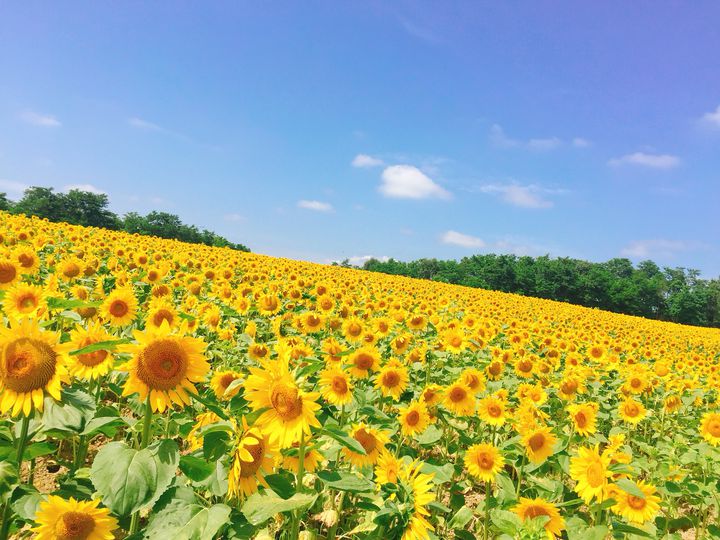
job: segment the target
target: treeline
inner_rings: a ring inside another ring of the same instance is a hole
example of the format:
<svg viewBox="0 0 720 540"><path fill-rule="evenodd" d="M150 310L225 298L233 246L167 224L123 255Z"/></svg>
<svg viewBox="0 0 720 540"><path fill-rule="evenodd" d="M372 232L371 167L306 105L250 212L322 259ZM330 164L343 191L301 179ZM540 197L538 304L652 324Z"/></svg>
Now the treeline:
<svg viewBox="0 0 720 540"><path fill-rule="evenodd" d="M600 264L576 259L487 254L467 257L459 261L451 260L423 259L404 263L393 259L384 262L374 259L368 260L362 267L367 270L444 282L561 301L621 313L693 325L720 327L720 279L702 280L697 270L681 268L661 268L652 261L644 261L635 266L626 258L616 258Z"/></svg>
<svg viewBox="0 0 720 540"><path fill-rule="evenodd" d="M65 222L77 225L90 226L154 236L217 247L226 247L242 251L250 251L246 246L232 242L214 232L191 225L184 224L178 216L170 213L154 211L144 216L131 211L121 218L108 209L109 200L106 194L90 192L74 189L66 193L56 192L51 188L41 187L31 187L26 189L22 198L16 202L10 201L5 193L0 193L0 209L11 213L42 217L54 222Z"/></svg>

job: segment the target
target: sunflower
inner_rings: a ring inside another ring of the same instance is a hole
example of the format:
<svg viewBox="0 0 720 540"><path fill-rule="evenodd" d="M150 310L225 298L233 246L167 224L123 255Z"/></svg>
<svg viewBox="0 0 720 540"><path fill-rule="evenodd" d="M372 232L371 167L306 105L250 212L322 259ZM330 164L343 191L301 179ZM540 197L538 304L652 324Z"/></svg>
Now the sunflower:
<svg viewBox="0 0 720 540"><path fill-rule="evenodd" d="M8 317L18 319L25 317L39 317L45 310L45 292L42 287L19 282L6 291L2 301L3 310Z"/></svg>
<svg viewBox="0 0 720 540"><path fill-rule="evenodd" d="M379 456L375 468L376 482L379 486L390 483L393 484L397 483L402 469L404 465L400 459L396 458L393 454L386 450L384 450Z"/></svg>
<svg viewBox="0 0 720 540"><path fill-rule="evenodd" d="M118 527L118 523L107 508L98 508L100 500L77 501L72 497L66 500L59 496L49 495L46 500L40 503L35 516L36 527L31 530L36 533L35 540L111 540L115 537L113 533Z"/></svg>
<svg viewBox="0 0 720 540"><path fill-rule="evenodd" d="M585 403L581 404L575 404L569 405L567 409L573 422L575 431L582 436L588 436L596 432L596 426L598 407L597 403Z"/></svg>
<svg viewBox="0 0 720 540"><path fill-rule="evenodd" d="M276 443L256 425L250 427L243 416L242 421L242 428L236 436L236 442L228 475L228 497L242 499L256 492L259 484L268 487L264 477L274 471L275 458L278 453L278 448Z"/></svg>
<svg viewBox="0 0 720 540"><path fill-rule="evenodd" d="M459 379L464 383L477 395L481 393L485 390L485 378L482 372L475 368L466 368L460 375Z"/></svg>
<svg viewBox="0 0 720 540"><path fill-rule="evenodd" d="M565 521L561 516L559 511L553 504L542 498L532 499L521 497L518 505L511 509L523 522L532 519L542 516L546 516L550 519L544 525L548 538L551 540L562 535L562 532L565 528Z"/></svg>
<svg viewBox="0 0 720 540"><path fill-rule="evenodd" d="M40 267L40 259L35 251L29 247L23 247L16 250L13 255L14 261L18 263L20 268L19 269L20 273L25 274L35 274Z"/></svg>
<svg viewBox="0 0 720 540"><path fill-rule="evenodd" d="M494 481L497 474L503 469L504 463L504 458L493 444L475 444L467 449L464 460L465 466L470 474L482 481L486 482L490 482Z"/></svg>
<svg viewBox="0 0 720 540"><path fill-rule="evenodd" d="M395 359L391 359L387 364L380 369L375 379L374 385L381 393L383 397L391 396L395 401L399 400L400 396L407 387L409 377L407 368Z"/></svg>
<svg viewBox="0 0 720 540"><path fill-rule="evenodd" d="M720 413L712 412L708 412L703 415L700 430L704 439L714 446L720 445Z"/></svg>
<svg viewBox="0 0 720 540"><path fill-rule="evenodd" d="M216 413L213 412L199 413L195 418L195 423L187 436L186 440L191 451L202 448L204 436L200 433L203 427L223 421Z"/></svg>
<svg viewBox="0 0 720 540"><path fill-rule="evenodd" d="M494 360L487 365L485 369L485 373L488 379L494 381L501 380L505 367L504 363L498 360Z"/></svg>
<svg viewBox="0 0 720 540"><path fill-rule="evenodd" d="M89 380L96 379L105 375L112 369L114 361L114 356L110 353L108 349L101 349L90 352L78 354L71 356L68 366L69 373L79 378ZM71 332L69 345L75 350L79 350L94 344L106 341L113 339L102 326L99 321L95 321L86 328L78 327Z"/></svg>
<svg viewBox="0 0 720 540"><path fill-rule="evenodd" d="M325 319L323 315L317 312L309 312L303 313L296 318L296 325L300 331L306 334L316 333L324 329L325 323Z"/></svg>
<svg viewBox="0 0 720 540"><path fill-rule="evenodd" d="M570 463L570 477L577 482L575 489L576 493L589 505L594 497L599 503L604 500L608 485L608 478L613 475L609 469L610 459L606 454L599 454L597 445L594 448L580 447L577 455L571 458Z"/></svg>
<svg viewBox="0 0 720 540"><path fill-rule="evenodd" d="M101 307L101 313L104 319L108 321L113 326L123 326L132 322L136 314L138 303L131 288L116 288L113 292L108 295Z"/></svg>
<svg viewBox="0 0 720 540"><path fill-rule="evenodd" d="M350 371L351 375L358 378L367 378L372 370L374 371L380 359L380 353L373 347L362 347L350 355L349 359L351 364Z"/></svg>
<svg viewBox="0 0 720 540"><path fill-rule="evenodd" d="M643 404L631 398L629 398L620 403L618 411L621 419L632 424L636 424L645 418L647 412Z"/></svg>
<svg viewBox="0 0 720 540"><path fill-rule="evenodd" d="M548 426L540 426L526 432L522 437L522 442L526 450L528 458L533 464L541 463L547 459L553 452L554 445L557 441L557 437L552 432Z"/></svg>
<svg viewBox="0 0 720 540"><path fill-rule="evenodd" d="M474 414L476 404L474 395L468 386L459 381L452 384L445 389L443 402L445 407L456 415L463 416Z"/></svg>
<svg viewBox="0 0 720 540"><path fill-rule="evenodd" d="M61 278L67 280L71 280L81 275L83 267L81 260L76 257L68 257L59 264L56 269L56 274Z"/></svg>
<svg viewBox="0 0 720 540"><path fill-rule="evenodd" d="M641 524L651 520L658 513L660 498L656 494L656 489L654 486L647 484L643 481L636 482L636 485L643 494L642 498L628 493L621 489L614 489L613 497L616 501L616 505L612 507L612 511L621 516L632 523Z"/></svg>
<svg viewBox="0 0 720 540"><path fill-rule="evenodd" d="M502 426L507 419L505 402L497 397L493 396L489 396L478 401L478 414L481 419L492 426Z"/></svg>
<svg viewBox="0 0 720 540"><path fill-rule="evenodd" d="M467 341L464 333L460 330L453 328L451 328L442 333L441 341L443 349L449 352L457 354L463 352L467 347Z"/></svg>
<svg viewBox="0 0 720 540"><path fill-rule="evenodd" d="M422 390L420 398L423 401L429 406L433 406L440 402L443 398L443 387L437 384L429 384Z"/></svg>
<svg viewBox="0 0 720 540"><path fill-rule="evenodd" d="M121 350L133 355L129 361L118 368L129 372L122 394L127 396L137 392L141 400L145 400L149 395L152 410L161 412L174 404L182 406L190 404L189 393L196 394L194 383L204 381L210 367L204 356L205 343L200 339L183 335L179 332L173 333L168 323L163 323L160 328L148 328L143 332L137 330L133 332L134 338L139 343L123 346Z"/></svg>
<svg viewBox="0 0 720 540"><path fill-rule="evenodd" d="M0 262L0 290L5 290L12 286L15 281L19 279L21 274L21 271L17 263L9 259L2 259Z"/></svg>
<svg viewBox="0 0 720 540"><path fill-rule="evenodd" d="M235 384L232 389L228 389L234 381L242 379L243 375L236 371L230 370L216 371L211 378L210 385L214 392L216 397L220 400L229 400L239 393L242 385L241 383Z"/></svg>
<svg viewBox="0 0 720 540"><path fill-rule="evenodd" d="M343 453L350 461L354 466L361 467L368 465L374 465L378 460L380 453L384 450L389 438L386 432L371 427L363 423L354 425L350 433L350 437L356 440L365 449L365 454L358 453L346 447L342 449Z"/></svg>
<svg viewBox="0 0 720 540"><path fill-rule="evenodd" d="M36 321L24 319L20 321L10 321L10 328L0 328L0 410L3 414L12 409L12 416L17 416L21 412L28 417L34 408L42 412L45 391L56 400L60 400L61 383L70 383L66 366L69 348L68 344L59 344L59 334L42 330Z"/></svg>
<svg viewBox="0 0 720 540"><path fill-rule="evenodd" d="M248 348L248 356L255 361L260 362L270 357L270 349L263 343L256 343L251 344Z"/></svg>
<svg viewBox="0 0 720 540"><path fill-rule="evenodd" d="M352 399L353 384L348 375L340 368L330 368L323 371L320 375L319 379L321 394L324 399L329 403L337 406L341 406L350 403Z"/></svg>
<svg viewBox="0 0 720 540"><path fill-rule="evenodd" d="M150 326L158 328L165 322L171 326L169 327L175 327L178 322L178 317L177 312L171 302L165 299L163 299L152 302L146 318L146 326Z"/></svg>
<svg viewBox="0 0 720 540"><path fill-rule="evenodd" d="M399 408L399 421L402 435L407 436L412 436L418 434L423 433L430 423L430 416L427 410L427 405L422 401L418 401L409 404L407 407Z"/></svg>
<svg viewBox="0 0 720 540"><path fill-rule="evenodd" d="M344 321L342 326L343 334L347 341L354 342L361 341L365 330L362 319L355 317L349 317Z"/></svg>
<svg viewBox="0 0 720 540"><path fill-rule="evenodd" d="M321 465L324 460L323 455L314 447L311 445L306 447L303 463L304 463L304 471L308 473L312 473L316 471L319 465ZM296 474L299 472L299 442L292 445L289 453L283 456L282 467Z"/></svg>
<svg viewBox="0 0 720 540"><path fill-rule="evenodd" d="M435 500L435 494L431 491L432 487L433 474L422 473L420 463L416 461L401 470L399 475L403 485L410 496L412 503L412 513L408 521L403 534L401 540L423 540L429 538L429 532L434 530L433 526L429 523L428 518L430 514L427 506Z"/></svg>
<svg viewBox="0 0 720 540"><path fill-rule="evenodd" d="M309 437L311 425L319 428L320 424L315 415L321 406L316 401L320 394L313 392L309 393L301 390L293 377L289 372L287 356L284 355L281 359L266 363L264 368L250 368L250 373L245 384L245 397L254 411L265 409L257 421L257 426L270 433L272 441L278 441L282 448L287 448L299 441L304 434Z"/></svg>

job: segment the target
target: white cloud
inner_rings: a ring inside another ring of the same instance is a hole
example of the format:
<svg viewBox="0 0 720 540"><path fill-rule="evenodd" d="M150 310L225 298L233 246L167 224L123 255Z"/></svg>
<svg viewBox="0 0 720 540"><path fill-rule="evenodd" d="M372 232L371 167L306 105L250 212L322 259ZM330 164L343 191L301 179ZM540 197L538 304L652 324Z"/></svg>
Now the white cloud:
<svg viewBox="0 0 720 540"><path fill-rule="evenodd" d="M142 119L137 117L133 117L128 120L128 124L133 127L149 131L163 132L167 130L156 124Z"/></svg>
<svg viewBox="0 0 720 540"><path fill-rule="evenodd" d="M234 222L240 222L245 221L245 217L243 215L236 213L232 213L224 215L224 219L225 221Z"/></svg>
<svg viewBox="0 0 720 540"><path fill-rule="evenodd" d="M652 154L640 152L626 155L619 158L612 159L607 163L612 166L635 165L659 169L670 169L676 167L680 164L680 158L676 156L667 154Z"/></svg>
<svg viewBox="0 0 720 540"><path fill-rule="evenodd" d="M543 193L561 193L563 190L551 190L545 189L533 184L527 185L513 184L489 184L480 186L479 190L483 193L494 194L498 194L505 203L524 208L550 208L555 204L551 201L543 197Z"/></svg>
<svg viewBox="0 0 720 540"><path fill-rule="evenodd" d="M416 167L409 165L395 165L385 168L382 174L382 182L378 189L385 197L394 198L421 199L433 198L446 199L451 198L451 194L446 190L436 183L424 173Z"/></svg>
<svg viewBox="0 0 720 540"><path fill-rule="evenodd" d="M509 148L516 147L521 145L520 141L511 138L506 135L502 127L497 124L492 124L490 131L490 139L492 143L496 146L503 148Z"/></svg>
<svg viewBox="0 0 720 540"><path fill-rule="evenodd" d="M592 143L588 140L580 137L575 137L572 141L572 145L577 148L585 148L589 147Z"/></svg>
<svg viewBox="0 0 720 540"><path fill-rule="evenodd" d="M548 151L557 148L562 145L562 141L556 137L547 138L530 139L527 144L528 148L533 150L544 151Z"/></svg>
<svg viewBox="0 0 720 540"><path fill-rule="evenodd" d="M704 124L711 126L715 128L720 128L720 105L714 110L716 111L706 113L702 116L701 121Z"/></svg>
<svg viewBox="0 0 720 540"><path fill-rule="evenodd" d="M370 168L384 165L383 160L374 157L369 155L363 154L357 154L351 163L352 166L358 168Z"/></svg>
<svg viewBox="0 0 720 540"><path fill-rule="evenodd" d="M482 239L455 231L449 230L444 233L441 237L441 241L446 244L456 245L467 248L483 248L486 244Z"/></svg>
<svg viewBox="0 0 720 540"><path fill-rule="evenodd" d="M492 144L499 148L522 148L534 151L550 151L565 145L565 141L557 137L532 138L528 140L522 140L513 138L507 135L503 128L498 124L493 124L490 129L489 137ZM589 141L580 137L576 137L569 143L574 147L579 148L589 146Z"/></svg>
<svg viewBox="0 0 720 540"><path fill-rule="evenodd" d="M22 196L25 190L29 188L30 186L22 183L8 180L4 180L0 179L0 192L5 192L11 196Z"/></svg>
<svg viewBox="0 0 720 540"><path fill-rule="evenodd" d="M51 115L46 114L42 114L32 111L26 111L20 114L21 119L27 123L37 126L46 127L59 127L63 124L55 117Z"/></svg>
<svg viewBox="0 0 720 540"><path fill-rule="evenodd" d="M70 184L72 185L67 185L63 187L63 191L67 192L72 190L76 190L98 194L106 194L106 192L98 188L91 184Z"/></svg>
<svg viewBox="0 0 720 540"><path fill-rule="evenodd" d="M354 266L363 266L368 260L375 259L381 262L387 262L390 258L387 256L381 256L365 255L363 256L353 256L348 258L349 263ZM336 262L341 262L340 260Z"/></svg>
<svg viewBox="0 0 720 540"><path fill-rule="evenodd" d="M621 255L634 258L666 258L671 257L680 252L686 251L694 247L689 244L682 241L662 239L653 239L649 240L636 241L631 243L621 250Z"/></svg>
<svg viewBox="0 0 720 540"><path fill-rule="evenodd" d="M328 203L323 202L314 200L301 200L297 202L297 207L309 210L321 212L333 212L334 210L332 205Z"/></svg>

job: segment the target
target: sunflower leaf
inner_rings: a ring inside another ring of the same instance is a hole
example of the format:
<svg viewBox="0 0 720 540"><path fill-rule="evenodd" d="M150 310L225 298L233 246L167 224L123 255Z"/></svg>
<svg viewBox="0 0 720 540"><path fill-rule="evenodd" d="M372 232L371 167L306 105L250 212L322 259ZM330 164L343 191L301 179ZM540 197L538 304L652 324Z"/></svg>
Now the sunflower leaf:
<svg viewBox="0 0 720 540"><path fill-rule="evenodd" d="M110 350L114 349L116 345L131 343L133 340L125 338L126 339L110 340L102 341L91 344L76 350L72 351L68 354L73 355L86 354L102 350Z"/></svg>
<svg viewBox="0 0 720 540"><path fill-rule="evenodd" d="M283 499L271 491L265 491L263 494L255 493L247 499L241 509L242 512L250 523L257 526L267 521L276 515L282 513L309 507L314 503L317 497L317 493L297 493L288 499Z"/></svg>
<svg viewBox="0 0 720 540"><path fill-rule="evenodd" d="M349 436L340 429L334 426L327 426L323 429L319 430L320 433L328 436L335 440L343 446L361 455L366 455L366 452L363 446L355 439Z"/></svg>
<svg viewBox="0 0 720 540"><path fill-rule="evenodd" d="M627 479L619 479L616 483L617 486L625 492L632 496L634 496L641 499L645 499L645 494L638 486L635 482Z"/></svg>

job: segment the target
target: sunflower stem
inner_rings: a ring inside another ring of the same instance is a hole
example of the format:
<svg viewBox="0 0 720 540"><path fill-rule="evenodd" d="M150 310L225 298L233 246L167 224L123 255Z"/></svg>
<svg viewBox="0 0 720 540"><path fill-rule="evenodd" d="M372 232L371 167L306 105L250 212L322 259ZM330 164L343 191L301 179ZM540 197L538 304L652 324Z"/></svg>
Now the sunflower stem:
<svg viewBox="0 0 720 540"><path fill-rule="evenodd" d="M485 504L484 529L483 527L484 533L484 539L488 540L489 536L490 514L489 502L490 498L490 482L486 481L485 484Z"/></svg>
<svg viewBox="0 0 720 540"><path fill-rule="evenodd" d="M518 473L516 493L516 499L519 498L520 491L521 489L521 485L523 476L523 472L524 466L526 462L527 455L524 451L523 453L520 468L519 467Z"/></svg>
<svg viewBox="0 0 720 540"><path fill-rule="evenodd" d="M20 436L16 440L17 448L16 457L18 470L18 474L21 474L23 457L26 445L30 419L28 415L24 415L22 420ZM9 532L11 519L11 513L10 498L9 496L3 508L2 521L0 525L0 540L7 540ZM29 477L31 483L32 481L32 473Z"/></svg>
<svg viewBox="0 0 720 540"><path fill-rule="evenodd" d="M152 417L153 413L150 398L149 392L146 399L142 438L139 442L140 450L145 449L148 445L150 439L151 433ZM129 534L132 535L138 531L139 525L139 510L132 515L130 525Z"/></svg>
<svg viewBox="0 0 720 540"><path fill-rule="evenodd" d="M305 445L305 434L303 430L300 441L298 460L298 469L296 483L297 484L296 489L298 493L302 493L304 489L303 481L304 473ZM299 533L301 517L301 511L299 510L294 513L293 519L291 539L296 540L299 538Z"/></svg>

